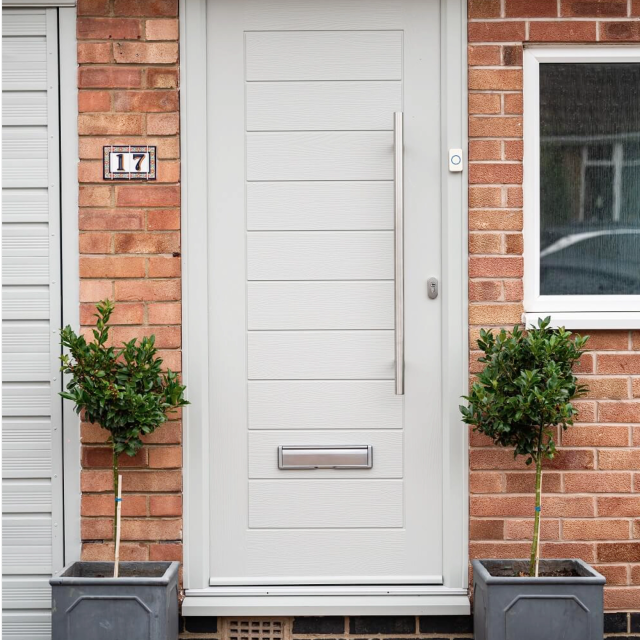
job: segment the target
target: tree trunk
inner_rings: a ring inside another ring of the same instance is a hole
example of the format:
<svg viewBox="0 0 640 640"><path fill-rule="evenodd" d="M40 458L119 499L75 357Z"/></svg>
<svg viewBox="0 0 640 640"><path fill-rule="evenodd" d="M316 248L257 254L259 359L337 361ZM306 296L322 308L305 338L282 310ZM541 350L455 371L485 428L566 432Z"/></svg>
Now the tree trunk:
<svg viewBox="0 0 640 640"><path fill-rule="evenodd" d="M118 494L118 474L119 470L118 465L118 454L116 453L115 444L113 446L113 460L112 464L113 472L114 500L114 508L113 531L113 535L114 545L116 540L117 512L117 508L118 504L117 500Z"/></svg>
<svg viewBox="0 0 640 640"><path fill-rule="evenodd" d="M536 465L536 482L534 526L533 538L531 550L529 574L531 578L537 574L537 569L539 550L540 522L541 510L541 492L542 470L542 457L539 453L535 461Z"/></svg>

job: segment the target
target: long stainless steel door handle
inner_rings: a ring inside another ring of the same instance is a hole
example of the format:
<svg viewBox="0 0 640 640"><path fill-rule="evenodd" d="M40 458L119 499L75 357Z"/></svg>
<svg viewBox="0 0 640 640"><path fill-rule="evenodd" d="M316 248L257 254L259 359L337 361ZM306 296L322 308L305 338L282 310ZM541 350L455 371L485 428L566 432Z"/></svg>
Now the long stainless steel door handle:
<svg viewBox="0 0 640 640"><path fill-rule="evenodd" d="M394 238L395 270L395 367L396 395L404 395L404 223L403 158L403 112L395 112L394 117L394 159L395 211L395 231Z"/></svg>

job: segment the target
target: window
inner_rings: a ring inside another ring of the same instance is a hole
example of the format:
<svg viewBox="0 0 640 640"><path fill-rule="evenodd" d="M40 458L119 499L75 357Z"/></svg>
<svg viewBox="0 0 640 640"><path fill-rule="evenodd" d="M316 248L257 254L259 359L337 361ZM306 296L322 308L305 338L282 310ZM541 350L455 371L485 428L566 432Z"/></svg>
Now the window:
<svg viewBox="0 0 640 640"><path fill-rule="evenodd" d="M636 48L583 47L579 48L530 48L525 53L525 310L537 314L565 314L582 328L598 328L584 325L587 314L596 314L606 327L606 315L619 322L621 312L630 320L636 311L640 322L640 50Z"/></svg>

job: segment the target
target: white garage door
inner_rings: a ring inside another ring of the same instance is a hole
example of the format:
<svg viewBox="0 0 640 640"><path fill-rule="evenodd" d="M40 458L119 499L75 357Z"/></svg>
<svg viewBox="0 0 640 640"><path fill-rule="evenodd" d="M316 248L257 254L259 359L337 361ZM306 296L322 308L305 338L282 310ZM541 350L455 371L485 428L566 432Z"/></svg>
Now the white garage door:
<svg viewBox="0 0 640 640"><path fill-rule="evenodd" d="M59 134L58 93L58 33L56 9L4 10L2 24L3 80L2 162L3 284L2 328L3 332L3 600L3 639L45 640L51 637L49 575L63 564L62 439L58 331L61 321Z"/></svg>

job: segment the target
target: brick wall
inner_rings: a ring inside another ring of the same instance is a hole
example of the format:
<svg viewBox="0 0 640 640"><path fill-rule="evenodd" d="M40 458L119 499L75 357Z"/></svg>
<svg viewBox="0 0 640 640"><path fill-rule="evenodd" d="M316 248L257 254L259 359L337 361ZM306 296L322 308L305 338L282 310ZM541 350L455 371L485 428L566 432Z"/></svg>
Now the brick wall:
<svg viewBox="0 0 640 640"><path fill-rule="evenodd" d="M178 0L79 0L77 12L79 111L79 203L81 302L81 323L87 332L94 320L95 302L106 297L116 300L114 342L153 334L167 366L179 372L181 364L179 126L178 101ZM146 439L147 445L136 457L120 456L124 479L122 558L145 560L181 560L182 521L181 472L181 426L178 415ZM82 534L84 559L110 559L113 552L111 521L113 506L110 451L104 444L107 433L95 425L82 424ZM158 153L157 181L151 182L112 183L103 181L101 160L103 144L156 144Z"/></svg>
<svg viewBox="0 0 640 640"><path fill-rule="evenodd" d="M607 43L640 42L640 1L632 0L469 0L470 212L470 345L474 345L480 328L518 323L522 310L522 151L522 43ZM548 464L543 483L542 555L548 557L579 557L592 564L608 578L604 602L608 610L640 610L640 332L590 331L592 352L583 359L580 374L591 389L587 398L579 402L579 422L560 437L561 447L555 460ZM533 476L509 451L492 448L484 438L472 434L470 457L470 557L527 557L532 533Z"/></svg>

